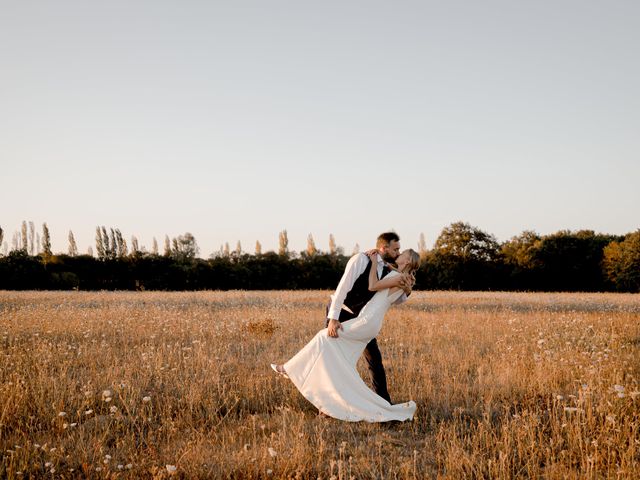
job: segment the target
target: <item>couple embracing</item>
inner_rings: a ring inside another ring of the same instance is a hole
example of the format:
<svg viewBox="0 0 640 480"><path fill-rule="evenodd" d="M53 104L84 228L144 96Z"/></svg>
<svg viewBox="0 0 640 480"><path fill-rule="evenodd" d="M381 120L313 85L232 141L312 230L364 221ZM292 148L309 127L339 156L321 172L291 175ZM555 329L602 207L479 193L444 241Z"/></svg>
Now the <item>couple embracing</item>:
<svg viewBox="0 0 640 480"><path fill-rule="evenodd" d="M385 313L391 305L403 303L411 291L420 259L419 255L410 248L400 253L399 236L392 231L379 235L375 249L354 255L348 262L339 284L331 299L327 314L327 327L321 331L291 359L282 365L270 365L278 374L288 377L298 389L322 414L345 421L363 421L372 422L401 421L412 419L417 407L413 401L392 405L389 394L381 354L375 338L382 327ZM357 360L363 353L368 364L374 390L370 389L361 378L356 368Z"/></svg>

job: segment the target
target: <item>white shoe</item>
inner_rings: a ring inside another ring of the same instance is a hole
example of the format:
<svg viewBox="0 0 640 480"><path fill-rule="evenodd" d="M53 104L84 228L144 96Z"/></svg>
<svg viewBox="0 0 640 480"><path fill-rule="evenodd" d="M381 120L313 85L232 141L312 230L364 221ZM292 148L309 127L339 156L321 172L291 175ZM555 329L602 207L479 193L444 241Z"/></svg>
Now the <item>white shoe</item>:
<svg viewBox="0 0 640 480"><path fill-rule="evenodd" d="M282 376L286 378L289 378L284 369L282 366L275 364L271 363L273 364L270 364L271 367L277 374Z"/></svg>

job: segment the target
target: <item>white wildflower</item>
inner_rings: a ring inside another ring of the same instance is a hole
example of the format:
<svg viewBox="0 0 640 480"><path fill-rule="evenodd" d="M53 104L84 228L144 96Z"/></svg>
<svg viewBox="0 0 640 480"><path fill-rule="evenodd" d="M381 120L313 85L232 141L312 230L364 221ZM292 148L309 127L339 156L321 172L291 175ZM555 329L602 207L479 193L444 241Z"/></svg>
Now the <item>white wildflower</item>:
<svg viewBox="0 0 640 480"><path fill-rule="evenodd" d="M268 452L271 457L275 457L277 456L277 452L271 447L269 447L268 450Z"/></svg>
<svg viewBox="0 0 640 480"><path fill-rule="evenodd" d="M177 467L173 465L166 465L166 469L170 476L176 473L177 469Z"/></svg>

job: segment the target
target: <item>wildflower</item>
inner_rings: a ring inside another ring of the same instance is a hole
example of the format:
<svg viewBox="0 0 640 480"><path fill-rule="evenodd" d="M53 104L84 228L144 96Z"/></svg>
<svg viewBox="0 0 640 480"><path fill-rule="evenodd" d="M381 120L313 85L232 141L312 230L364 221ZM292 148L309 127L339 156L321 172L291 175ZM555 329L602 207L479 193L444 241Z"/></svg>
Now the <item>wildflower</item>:
<svg viewBox="0 0 640 480"><path fill-rule="evenodd" d="M124 469L124 466L122 464L118 464L117 467L118 470L120 471Z"/></svg>
<svg viewBox="0 0 640 480"><path fill-rule="evenodd" d="M273 474L273 470L271 469L267 469L266 472L266 474L270 476L271 475Z"/></svg>
<svg viewBox="0 0 640 480"><path fill-rule="evenodd" d="M62 417L66 416L66 412L62 411L58 413L59 418L60 417Z"/></svg>
<svg viewBox="0 0 640 480"><path fill-rule="evenodd" d="M271 457L275 457L277 456L277 452L271 447L269 447L268 450L269 454Z"/></svg>
<svg viewBox="0 0 640 480"><path fill-rule="evenodd" d="M110 413L113 414L117 413L118 409L115 405L112 405L110 408Z"/></svg>
<svg viewBox="0 0 640 480"><path fill-rule="evenodd" d="M93 410L91 409L87 410L84 413L84 415L91 415L93 412Z"/></svg>
<svg viewBox="0 0 640 480"><path fill-rule="evenodd" d="M53 465L52 462L46 462L45 464L45 468L48 468L52 466Z"/></svg>
<svg viewBox="0 0 640 480"><path fill-rule="evenodd" d="M625 389L624 386L615 384L613 387L614 391L618 393L623 393Z"/></svg>
<svg viewBox="0 0 640 480"><path fill-rule="evenodd" d="M579 409L575 407L564 407L564 411L567 412L577 412Z"/></svg>
<svg viewBox="0 0 640 480"><path fill-rule="evenodd" d="M125 468L128 469L132 469L133 465L130 463L126 465Z"/></svg>
<svg viewBox="0 0 640 480"><path fill-rule="evenodd" d="M173 465L166 465L166 469L170 476L176 473L177 469L177 467Z"/></svg>
<svg viewBox="0 0 640 480"><path fill-rule="evenodd" d="M113 396L111 391L107 389L102 392L102 397L104 398Z"/></svg>
<svg viewBox="0 0 640 480"><path fill-rule="evenodd" d="M149 396L144 396L146 397L142 397L144 398L142 399L144 403L147 403L151 401L151 397Z"/></svg>

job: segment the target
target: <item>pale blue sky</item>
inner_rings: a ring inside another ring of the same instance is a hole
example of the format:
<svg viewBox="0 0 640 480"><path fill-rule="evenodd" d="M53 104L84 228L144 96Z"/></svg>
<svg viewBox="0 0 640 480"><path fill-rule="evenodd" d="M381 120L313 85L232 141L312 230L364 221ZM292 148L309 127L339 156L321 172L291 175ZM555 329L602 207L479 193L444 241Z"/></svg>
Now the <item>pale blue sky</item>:
<svg viewBox="0 0 640 480"><path fill-rule="evenodd" d="M379 232L394 228L407 246L414 246L423 231L430 247L443 227L457 220L467 221L505 240L527 228L545 234L567 228L622 234L637 229L640 200L640 3L636 1L448 1L444 2L158 1L69 1L41 2L0 0L0 222L8 242L23 220L49 223L55 252L66 250L68 230L73 230L81 252L94 243L95 225L119 227L128 241L133 234L150 249L152 239L192 231L205 258L226 241L252 252L257 238L266 250L276 248L279 230L288 229L291 249L302 251L311 232L319 248L326 249L330 232L349 253L355 243L370 246Z"/></svg>

